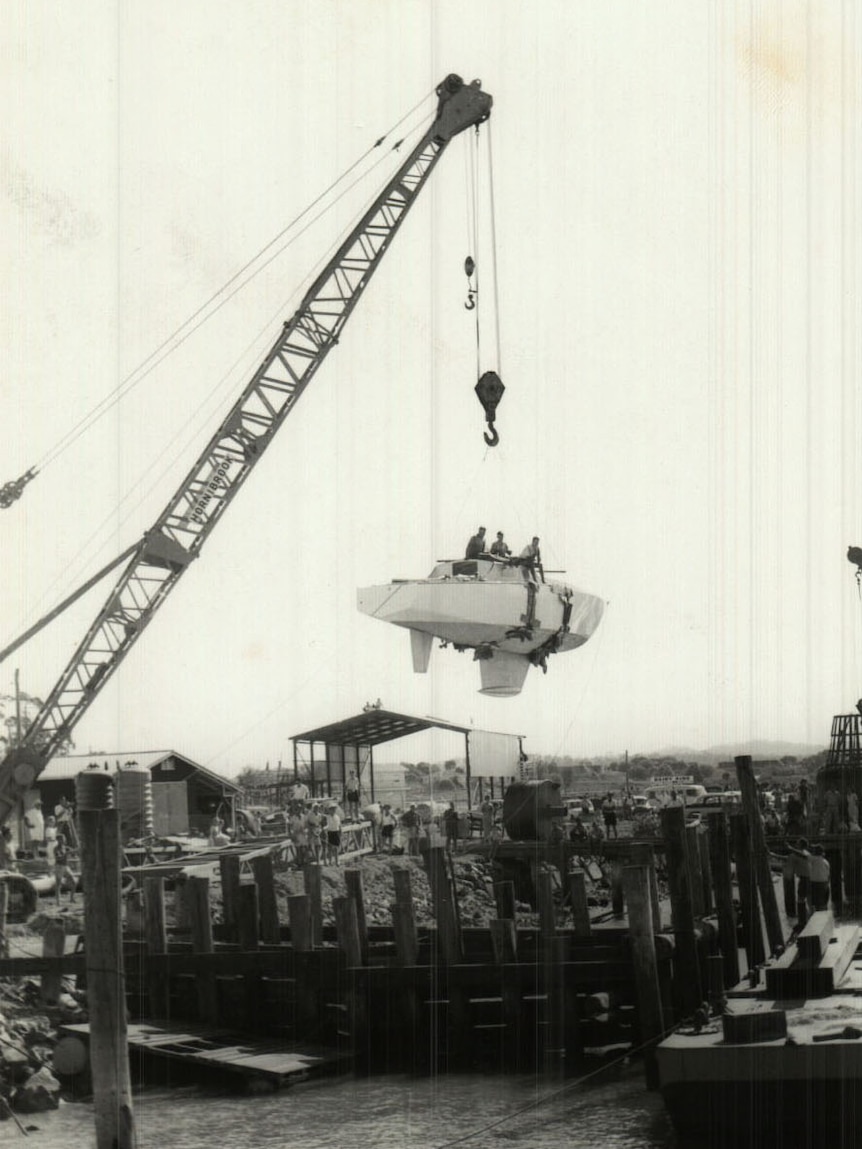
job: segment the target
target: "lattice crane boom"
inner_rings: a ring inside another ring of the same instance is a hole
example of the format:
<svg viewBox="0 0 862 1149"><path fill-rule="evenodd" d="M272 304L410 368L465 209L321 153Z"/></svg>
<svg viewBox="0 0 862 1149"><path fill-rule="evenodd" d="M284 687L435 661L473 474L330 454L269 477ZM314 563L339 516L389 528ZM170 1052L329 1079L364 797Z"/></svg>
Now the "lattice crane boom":
<svg viewBox="0 0 862 1149"><path fill-rule="evenodd" d="M438 103L434 121L322 270L261 363L153 526L147 531L86 634L18 746L0 762L0 825L6 820L16 804L74 728L200 550L334 345L398 230L452 137L489 118L492 100L476 80L469 85L451 74L437 87Z"/></svg>

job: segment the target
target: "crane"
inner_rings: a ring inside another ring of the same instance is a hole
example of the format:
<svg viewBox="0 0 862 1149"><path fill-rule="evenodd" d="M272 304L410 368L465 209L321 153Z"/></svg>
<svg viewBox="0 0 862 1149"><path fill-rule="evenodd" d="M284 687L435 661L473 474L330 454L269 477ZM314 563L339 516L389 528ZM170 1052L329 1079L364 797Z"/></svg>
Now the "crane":
<svg viewBox="0 0 862 1149"><path fill-rule="evenodd" d="M301 302L158 518L130 552L124 552L111 568L129 559L99 612L20 742L0 761L0 821L2 825L114 673L190 564L198 557L205 542L333 347L391 242L450 141L460 133L489 119L492 101L477 79L469 84L453 72L436 87L437 107L432 123L308 289ZM31 473L1 491L4 506L18 497Z"/></svg>

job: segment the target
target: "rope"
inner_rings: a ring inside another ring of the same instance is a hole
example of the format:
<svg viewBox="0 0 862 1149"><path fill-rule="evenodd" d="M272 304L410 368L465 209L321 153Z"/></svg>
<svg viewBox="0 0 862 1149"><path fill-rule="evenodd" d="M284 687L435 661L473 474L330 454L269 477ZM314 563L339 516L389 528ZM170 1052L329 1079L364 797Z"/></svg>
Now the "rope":
<svg viewBox="0 0 862 1149"><path fill-rule="evenodd" d="M502 1124L515 1119L569 1093L592 1079L605 1073L609 1070L628 1061L637 1054L659 1043L676 1030L680 1022L663 1031L660 1035L649 1039L640 1045L629 1048L626 1052L607 1062L595 1070L559 1088L554 1089L495 1120L473 1130L466 1134L438 1145L435 1149L449 1149Z"/></svg>
<svg viewBox="0 0 862 1149"><path fill-rule="evenodd" d="M112 392L98 403L50 448L36 468L42 471L145 378L169 355L185 342L190 336L288 247L302 236L308 228L327 212L332 210L341 198L377 167L377 162L338 194L336 198L308 221L305 226L286 243L281 246L245 279L241 279L251 268L358 167L429 98L429 92L419 101L277 234L240 268L211 296L194 311L186 320L123 379ZM232 292L227 290L236 283Z"/></svg>

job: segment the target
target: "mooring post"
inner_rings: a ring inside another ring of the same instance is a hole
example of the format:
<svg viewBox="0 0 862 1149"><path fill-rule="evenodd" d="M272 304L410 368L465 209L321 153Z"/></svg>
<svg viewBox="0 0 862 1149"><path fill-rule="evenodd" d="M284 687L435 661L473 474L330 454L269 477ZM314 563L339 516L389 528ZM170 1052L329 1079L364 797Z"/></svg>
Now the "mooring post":
<svg viewBox="0 0 862 1149"><path fill-rule="evenodd" d="M586 889L586 876L584 871L580 869L574 869L568 875L569 890L573 921L573 930L576 937L591 937L591 924Z"/></svg>
<svg viewBox="0 0 862 1149"><path fill-rule="evenodd" d="M747 816L757 885L759 890L770 953L774 954L784 947L785 938L777 903L764 827L760 813L756 781L753 773L751 756L743 755L735 758L736 770L742 796L743 808Z"/></svg>
<svg viewBox="0 0 862 1149"><path fill-rule="evenodd" d="M144 879L145 938L147 957L167 954L168 944L165 909L165 899L164 878L152 876ZM169 995L169 987L167 979L155 963L147 961L148 972L149 1018L168 1019L170 1010Z"/></svg>
<svg viewBox="0 0 862 1149"><path fill-rule="evenodd" d="M265 944L276 945L280 944L280 928L275 887L272 855L268 853L251 859L251 865L258 891L261 939Z"/></svg>
<svg viewBox="0 0 862 1149"><path fill-rule="evenodd" d="M655 932L652 914L648 868L641 866L626 866L623 870L623 881L627 906L636 993L641 1044L656 1042L665 1032L655 944ZM647 1086L651 1089L658 1089L658 1075L653 1046L649 1045L645 1055L645 1067Z"/></svg>
<svg viewBox="0 0 862 1149"><path fill-rule="evenodd" d="M724 987L730 988L736 985L740 978L736 917L733 900L731 865L726 817L723 811L708 814L708 832L707 836L718 924L719 943L724 973Z"/></svg>
<svg viewBox="0 0 862 1149"><path fill-rule="evenodd" d="M438 954L446 964L455 964L461 960L461 937L457 917L454 893L447 868L445 848L441 847L433 847L427 851L426 861L437 929Z"/></svg>
<svg viewBox="0 0 862 1149"><path fill-rule="evenodd" d="M704 914L703 884L700 863L700 853L698 839L698 827L694 825L686 825L685 829L686 839L686 854L692 900L692 909L695 919L702 918Z"/></svg>
<svg viewBox="0 0 862 1149"><path fill-rule="evenodd" d="M208 876L191 875L188 880L189 905L191 920L191 932L193 952L200 955L212 954L214 948L212 922L210 903L210 880ZM218 1019L217 985L212 967L199 969L196 977L199 1017L205 1022L216 1023Z"/></svg>
<svg viewBox="0 0 862 1149"><path fill-rule="evenodd" d="M683 806L672 806L661 810L660 817L665 844L672 915L672 925L676 942L675 973L674 982L677 999L684 1014L696 1009L703 999L696 941L689 873L686 854L685 812Z"/></svg>
<svg viewBox="0 0 862 1149"><path fill-rule="evenodd" d="M749 971L764 961L765 955L761 922L758 901L758 891L751 851L748 820L744 813L734 813L730 815L731 845L736 865L736 875L741 911L744 943Z"/></svg>
<svg viewBox="0 0 862 1149"><path fill-rule="evenodd" d="M233 942L237 941L237 925L241 859L238 854L222 854L219 858L219 866L221 882L223 910L223 922L226 929L228 940Z"/></svg>
<svg viewBox="0 0 862 1149"><path fill-rule="evenodd" d="M319 948L322 944L323 921L321 867L320 863L308 863L303 866L303 876L305 892L309 896L311 909L312 933L312 940L314 948Z"/></svg>
<svg viewBox="0 0 862 1149"><path fill-rule="evenodd" d="M121 926L121 895L119 811L110 807L113 800L112 778L104 773L87 771L77 776L76 789L84 904L85 957L87 973L87 997L90 1032L90 1060L92 1076L97 1149L136 1149L137 1141L133 1112L127 1041L126 1009Z"/></svg>
<svg viewBox="0 0 862 1149"><path fill-rule="evenodd" d="M66 934L64 921L57 918L51 918L47 923L43 932L43 942L42 951L43 957L50 959L64 956ZM40 997L43 1004L50 1005L56 1004L62 991L62 975L52 970L41 975Z"/></svg>
<svg viewBox="0 0 862 1149"><path fill-rule="evenodd" d="M357 867L349 867L344 872L347 895L355 903L357 923L361 952L361 964L368 965L369 946L368 931L361 869Z"/></svg>

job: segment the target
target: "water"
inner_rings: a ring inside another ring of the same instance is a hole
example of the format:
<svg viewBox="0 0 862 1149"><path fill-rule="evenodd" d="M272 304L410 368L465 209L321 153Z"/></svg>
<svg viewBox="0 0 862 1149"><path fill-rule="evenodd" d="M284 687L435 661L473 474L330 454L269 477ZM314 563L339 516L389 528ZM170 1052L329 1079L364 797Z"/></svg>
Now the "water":
<svg viewBox="0 0 862 1149"><path fill-rule="evenodd" d="M641 1069L632 1067L613 1079L605 1075L584 1084L566 1083L557 1087L532 1076L377 1077L369 1079L342 1078L309 1082L275 1094L252 1097L229 1096L197 1087L149 1090L135 1096L135 1120L141 1149L367 1149L441 1149L458 1144L470 1149L513 1146L530 1149L671 1149L675 1144L659 1095L645 1091ZM20 1118L25 1125L38 1125L29 1144L45 1149L88 1149L95 1144L93 1112L90 1104L65 1104L53 1113ZM0 1123L0 1146L28 1144L11 1121Z"/></svg>

